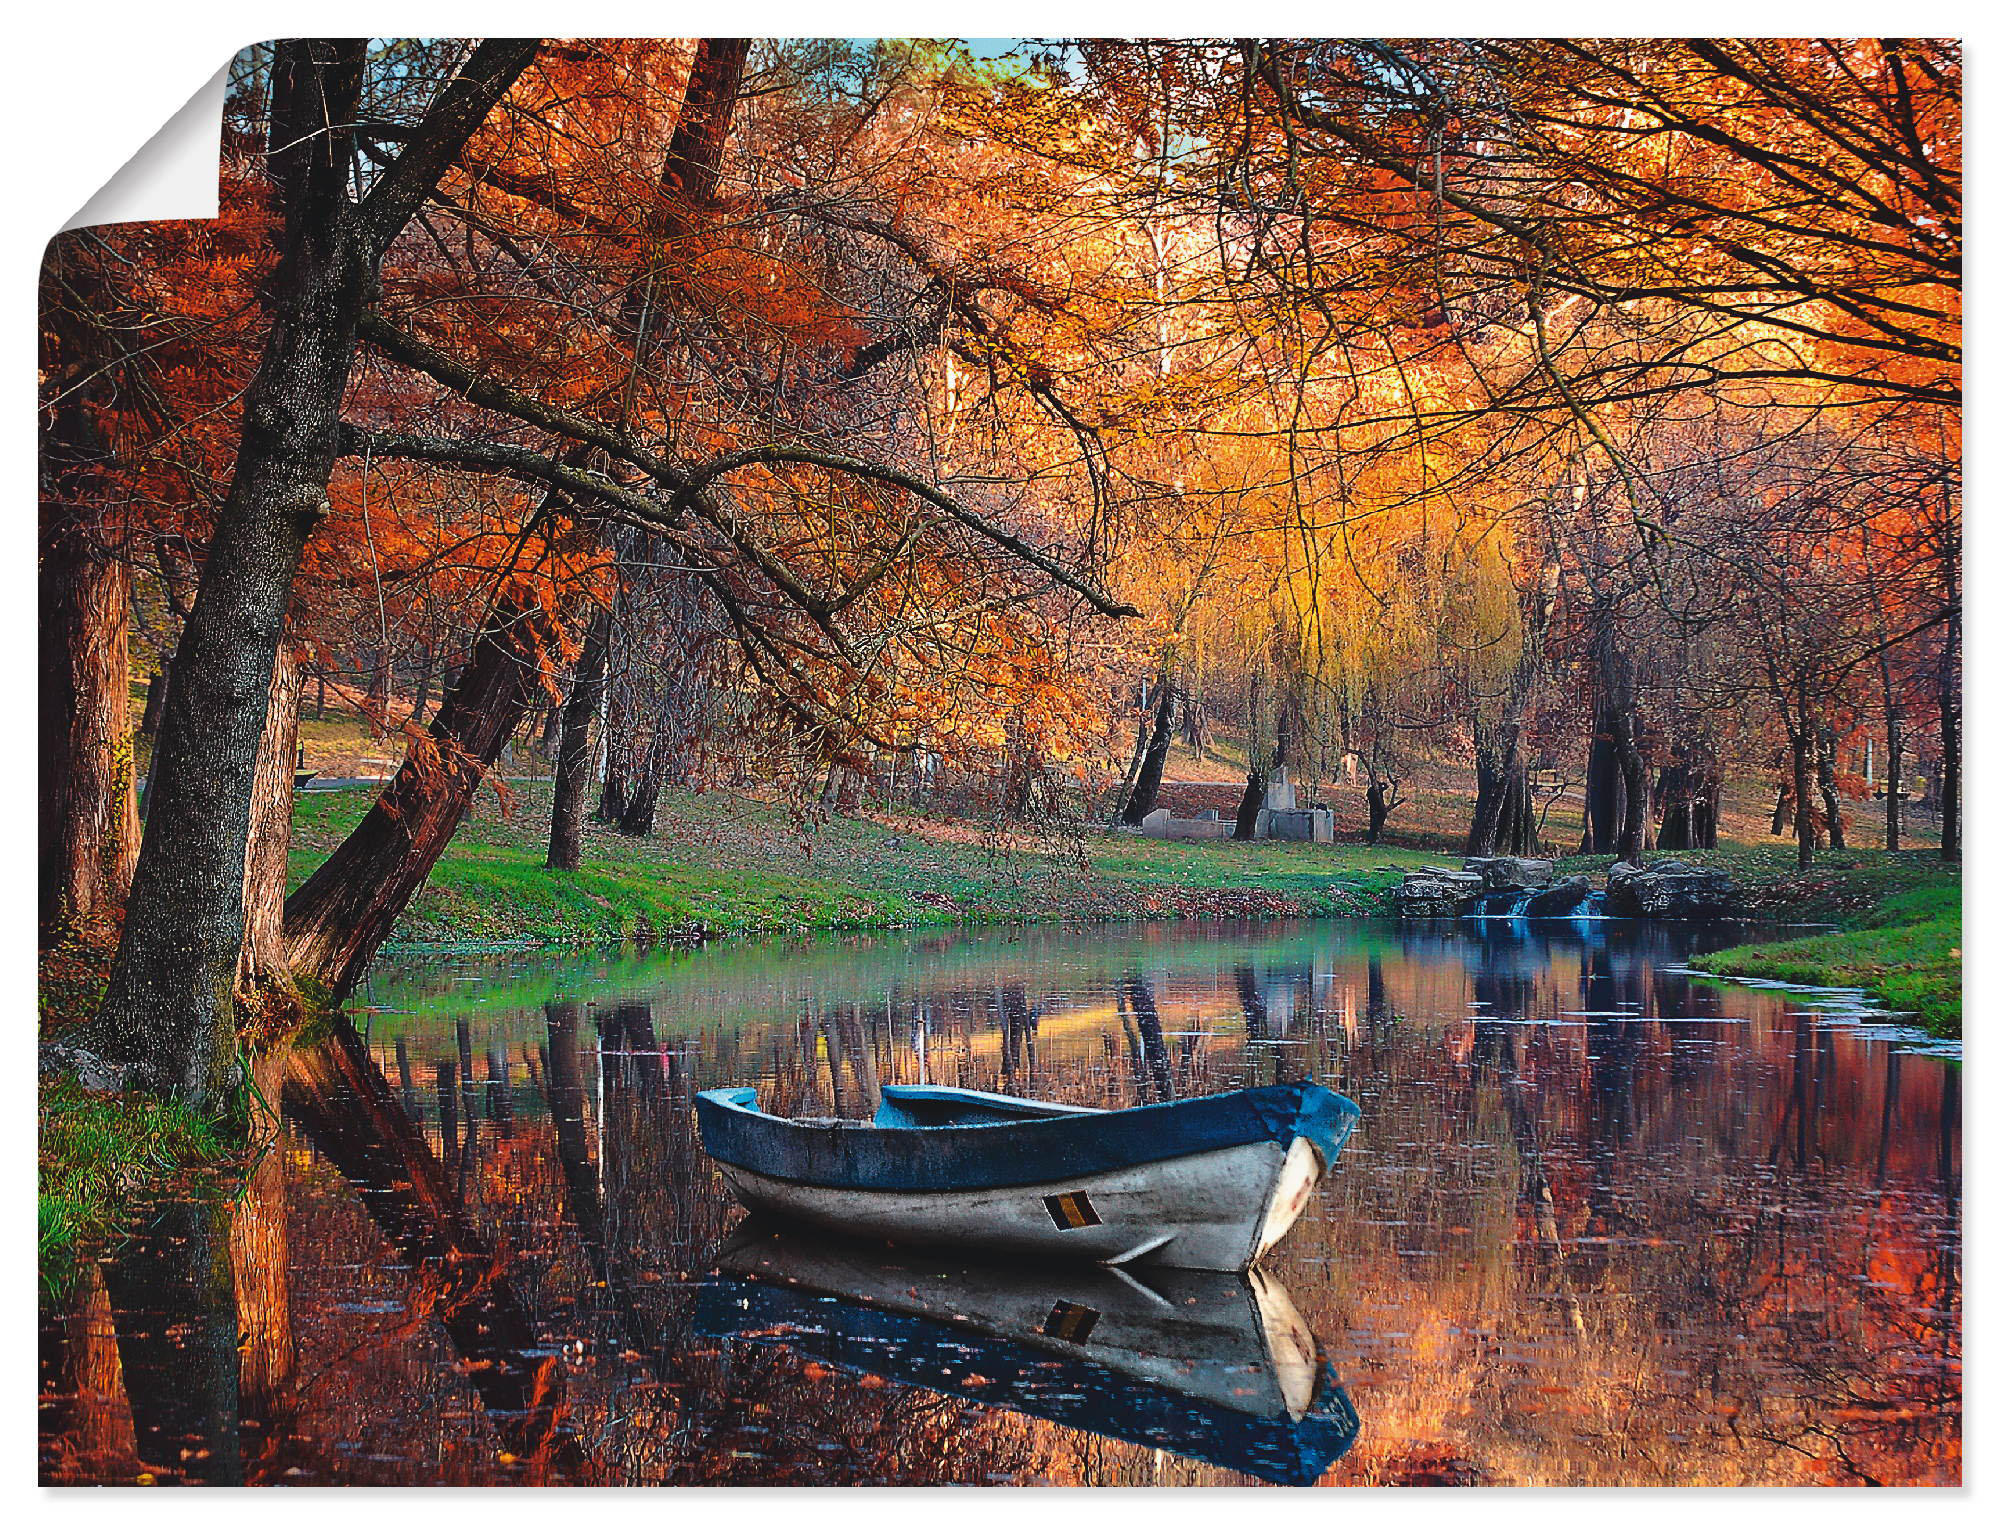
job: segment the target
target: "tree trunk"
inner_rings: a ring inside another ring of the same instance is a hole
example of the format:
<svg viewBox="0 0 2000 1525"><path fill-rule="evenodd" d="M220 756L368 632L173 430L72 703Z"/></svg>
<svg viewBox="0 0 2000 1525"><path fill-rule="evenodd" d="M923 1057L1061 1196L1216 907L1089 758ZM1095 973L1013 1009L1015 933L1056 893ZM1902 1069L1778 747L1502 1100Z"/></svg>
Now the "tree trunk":
<svg viewBox="0 0 2000 1525"><path fill-rule="evenodd" d="M297 993L292 981L284 920L296 770L296 743L300 688L296 648L284 641L274 662L265 728L258 750L242 885L244 932L238 961L236 999L245 1014L261 1006L271 1018L296 1014Z"/></svg>
<svg viewBox="0 0 2000 1525"><path fill-rule="evenodd" d="M1370 780L1366 789L1367 823L1365 840L1368 845L1379 845L1390 810L1385 782L1377 777Z"/></svg>
<svg viewBox="0 0 2000 1525"><path fill-rule="evenodd" d="M166 692L165 673L160 671L148 679L145 699L138 728L138 734L151 737L157 734Z"/></svg>
<svg viewBox="0 0 2000 1525"><path fill-rule="evenodd" d="M1236 840L1254 840L1257 820L1264 802L1266 787L1265 774L1260 770L1252 770L1247 774L1245 787L1236 813L1234 836Z"/></svg>
<svg viewBox="0 0 2000 1525"><path fill-rule="evenodd" d="M546 865L551 870L574 871L581 865L583 815L592 759L591 726L601 703L611 622L609 610L599 609L593 617L580 652L570 693L563 709L555 772L551 826Z"/></svg>
<svg viewBox="0 0 2000 1525"><path fill-rule="evenodd" d="M243 429L229 491L219 513L176 659L160 738L156 793L107 990L93 1025L92 1044L134 1065L141 1083L170 1090L197 1107L213 1104L233 1085L236 1072L233 990L243 931L242 883L254 780L274 665L294 580L307 537L327 511L327 486L340 446L340 407L353 366L359 314L374 290L381 255L534 52L533 41L487 39L447 86L361 203L349 200L352 144L340 125L358 120L366 54L364 39L280 42L274 57L270 161L284 209L283 249L271 282L271 324L261 362L243 400Z"/></svg>
<svg viewBox="0 0 2000 1525"><path fill-rule="evenodd" d="M1836 740L1830 729L1823 728L1819 734L1816 764L1816 779L1824 811L1825 826L1830 851L1846 851L1844 812L1841 806L1836 777L1837 749Z"/></svg>
<svg viewBox="0 0 2000 1525"><path fill-rule="evenodd" d="M487 620L461 673L421 742L413 743L399 771L357 828L286 903L286 928L295 975L316 979L336 1001L350 991L443 852L479 786L539 689L539 654L548 644L538 615L503 600Z"/></svg>
<svg viewBox="0 0 2000 1525"><path fill-rule="evenodd" d="M1812 755L1814 744L1813 733L1809 724L1801 723L1791 736L1792 764L1792 793L1798 850L1797 863L1801 872L1812 867L1817 834L1817 824L1811 802L1811 792L1815 770Z"/></svg>
<svg viewBox="0 0 2000 1525"><path fill-rule="evenodd" d="M1579 847L1580 854L1611 853L1624 815L1623 777L1612 732L1614 719L1600 710L1595 720L1586 766L1583 837Z"/></svg>
<svg viewBox="0 0 2000 1525"><path fill-rule="evenodd" d="M113 913L126 899L141 848L129 716L128 622L129 570L86 514L56 506L51 543L45 546L40 571L39 800L40 923L45 931Z"/></svg>
<svg viewBox="0 0 2000 1525"><path fill-rule="evenodd" d="M1961 739L1958 643L1958 622L1955 613L1949 621L1945 660L1941 663L1938 701L1941 754L1939 773L1940 854L1944 862L1957 863L1961 861L1960 797Z"/></svg>
<svg viewBox="0 0 2000 1525"><path fill-rule="evenodd" d="M1527 759L1519 744L1519 724L1512 721L1493 729L1475 720L1474 743L1477 790L1473 822L1465 845L1465 856L1536 856L1540 849L1527 774Z"/></svg>
<svg viewBox="0 0 2000 1525"><path fill-rule="evenodd" d="M1897 700L1885 652L1881 665L1887 737L1885 791L1885 848L1892 852L1901 850L1903 760L1905 743L1901 708Z"/></svg>
<svg viewBox="0 0 2000 1525"><path fill-rule="evenodd" d="M1138 825L1155 807L1166 760L1172 742L1178 691L1170 680L1163 677L1154 722L1141 765L1122 816L1124 824Z"/></svg>
<svg viewBox="0 0 2000 1525"><path fill-rule="evenodd" d="M618 823L619 831L626 836L642 837L651 835L654 829L658 801L662 785L657 771L649 771L642 779L627 801Z"/></svg>
<svg viewBox="0 0 2000 1525"><path fill-rule="evenodd" d="M112 402L119 349L104 327L116 302L94 259L67 234L49 245L42 274L44 403L38 481L38 913L43 933L115 912L129 892L140 847L129 717L130 570L122 555L103 468L111 454L97 411Z"/></svg>

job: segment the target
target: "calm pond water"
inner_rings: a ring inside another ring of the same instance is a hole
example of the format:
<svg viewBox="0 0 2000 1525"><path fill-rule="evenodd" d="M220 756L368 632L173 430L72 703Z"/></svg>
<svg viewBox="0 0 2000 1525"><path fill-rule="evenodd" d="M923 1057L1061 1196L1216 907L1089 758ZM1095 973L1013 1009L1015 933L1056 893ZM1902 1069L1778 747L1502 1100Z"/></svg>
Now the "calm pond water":
<svg viewBox="0 0 2000 1525"><path fill-rule="evenodd" d="M49 1482L368 1483L1021 1483L1632 1484L1957 1483L1960 1463L1960 1076L1956 1065L1856 1019L1851 1002L1693 982L1677 968L1712 932L1611 923L1418 929L1340 923L989 931L740 944L651 958L435 957L385 963L365 992L359 1030L257 1067L276 1138L242 1193L161 1202L43 1318L41 1472ZM757 1083L770 1110L865 1115L880 1084L931 1081L1113 1107L1310 1076L1356 1100L1362 1125L1301 1222L1255 1278L930 1264L885 1249L751 1238L697 1143L689 1097L708 1085Z"/></svg>

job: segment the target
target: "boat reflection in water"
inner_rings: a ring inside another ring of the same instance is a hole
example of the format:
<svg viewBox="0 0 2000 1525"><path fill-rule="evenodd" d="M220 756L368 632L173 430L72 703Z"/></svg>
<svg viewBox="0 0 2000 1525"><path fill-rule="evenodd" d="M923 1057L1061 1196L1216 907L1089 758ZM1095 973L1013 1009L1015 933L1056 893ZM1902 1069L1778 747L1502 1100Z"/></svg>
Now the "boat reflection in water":
<svg viewBox="0 0 2000 1525"><path fill-rule="evenodd" d="M695 1322L700 1337L775 1346L841 1368L1024 1413L1290 1485L1311 1484L1350 1448L1360 1432L1356 1410L1283 1286L1268 1274L1151 1269L1135 1274L1109 1267L1022 1263L963 1264L839 1241L752 1220L724 1245L716 1282L704 1287Z"/></svg>

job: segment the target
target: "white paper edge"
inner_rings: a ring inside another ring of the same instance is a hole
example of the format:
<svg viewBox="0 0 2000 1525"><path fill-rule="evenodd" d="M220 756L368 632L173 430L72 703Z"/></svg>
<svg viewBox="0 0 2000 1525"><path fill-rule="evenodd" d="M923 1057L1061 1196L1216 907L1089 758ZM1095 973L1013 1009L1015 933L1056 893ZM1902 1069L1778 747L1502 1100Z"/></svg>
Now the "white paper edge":
<svg viewBox="0 0 2000 1525"><path fill-rule="evenodd" d="M218 215L221 119L230 66L227 62L63 226L61 232L92 225L172 220L213 219Z"/></svg>

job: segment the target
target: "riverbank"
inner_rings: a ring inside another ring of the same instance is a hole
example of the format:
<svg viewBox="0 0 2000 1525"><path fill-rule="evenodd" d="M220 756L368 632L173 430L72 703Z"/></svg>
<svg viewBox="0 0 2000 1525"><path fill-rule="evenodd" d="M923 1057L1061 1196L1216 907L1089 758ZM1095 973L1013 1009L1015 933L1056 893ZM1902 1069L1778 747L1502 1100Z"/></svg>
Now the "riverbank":
<svg viewBox="0 0 2000 1525"><path fill-rule="evenodd" d="M73 1276L80 1257L118 1232L137 1199L174 1173L224 1161L237 1150L225 1126L178 1104L139 1094L89 1092L71 1078L42 1077L38 1084L38 1263L42 1295L58 1297ZM60 1038L87 1020L101 999L114 945L112 928L101 926L44 950L39 966L38 1025L41 1040Z"/></svg>
<svg viewBox="0 0 2000 1525"><path fill-rule="evenodd" d="M1962 1036L1962 907L1956 874L1948 880L1892 893L1859 917L1854 928L1783 941L1743 945L1694 957L1691 966L1716 975L1780 980L1806 985L1859 987L1890 1010L1914 1014L1931 1033L1947 1037Z"/></svg>
<svg viewBox="0 0 2000 1525"><path fill-rule="evenodd" d="M976 822L910 813L878 813L804 823L777 803L737 791L665 791L654 836L634 839L593 823L587 826L582 870L552 874L544 866L550 786L529 780L510 786L507 806L484 794L396 929L398 945L592 946L617 941L688 942L732 934L994 923L1392 915L1402 873L1421 864L1459 863L1458 854L1416 847L1276 842L1171 842L1091 829L1057 837L989 829ZM1958 874L1929 853L1868 850L1826 855L1804 874L1784 845L1731 845L1677 856L1729 872L1753 917L1772 922L1825 923L1842 930L1890 925L1874 919L1892 897L1922 890L1956 905ZM367 791L302 795L298 803L291 875L298 883L343 839L371 802ZM1559 858L1556 872L1604 876L1609 857Z"/></svg>
<svg viewBox="0 0 2000 1525"><path fill-rule="evenodd" d="M396 929L396 943L424 945L482 943L585 947L620 940L676 942L743 933L871 929L1015 922L1087 922L1202 917L1244 919L1389 914L1393 889L1407 869L1437 857L1420 849L1295 843L1169 842L1092 829L1064 838L988 829L979 823L909 814L853 816L802 823L779 804L732 791L663 793L655 835L636 839L592 823L586 827L583 868L571 875L544 868L550 790L544 782L512 785L506 813L489 794L481 799ZM370 802L366 792L302 795L298 802L292 872L301 881L349 831Z"/></svg>

